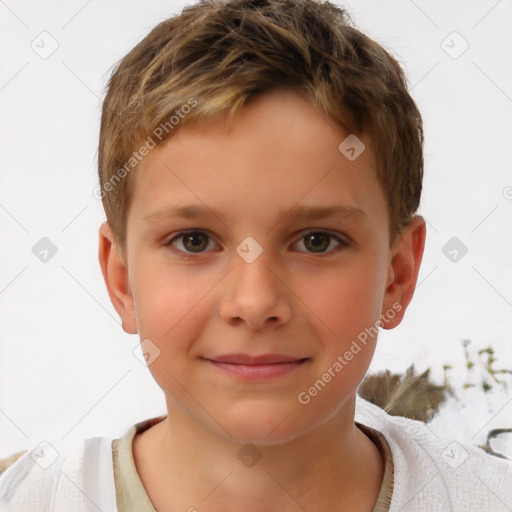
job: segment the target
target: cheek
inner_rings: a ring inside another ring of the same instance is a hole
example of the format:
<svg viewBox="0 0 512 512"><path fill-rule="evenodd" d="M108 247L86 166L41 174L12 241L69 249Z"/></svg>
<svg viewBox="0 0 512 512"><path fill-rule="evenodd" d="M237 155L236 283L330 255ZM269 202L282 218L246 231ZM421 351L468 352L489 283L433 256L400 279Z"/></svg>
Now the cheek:
<svg viewBox="0 0 512 512"><path fill-rule="evenodd" d="M194 339L195 332L200 330L202 319L208 318L204 311L204 298L216 283L214 279L205 275L198 275L198 271L187 271L183 269L176 269L170 270L170 265L156 265L154 261L146 263L140 260L137 268L142 269L135 277L134 302L138 328L141 339L149 338L155 342L163 352L183 350L183 344L189 339Z"/></svg>
<svg viewBox="0 0 512 512"><path fill-rule="evenodd" d="M326 338L336 340L340 348L352 339L357 337L359 333L377 321L379 317L382 299L381 294L375 291L379 289L379 276L370 262L361 262L356 265L351 265L337 271L331 270L323 275L319 274L314 277L309 277L300 284L301 293L298 295L307 307L308 315L315 317L326 333Z"/></svg>
<svg viewBox="0 0 512 512"><path fill-rule="evenodd" d="M191 376L187 374L188 368L185 359L194 357L195 343L201 336L205 323L211 316L206 309L208 305L205 296L212 285L203 279L192 278L188 273L175 271L171 274L168 270L153 265L150 270L139 273L136 293L136 313L139 336L144 350L144 342L157 355L147 367L157 384L168 396L176 397L185 402L187 398L183 390L192 387L190 380Z"/></svg>

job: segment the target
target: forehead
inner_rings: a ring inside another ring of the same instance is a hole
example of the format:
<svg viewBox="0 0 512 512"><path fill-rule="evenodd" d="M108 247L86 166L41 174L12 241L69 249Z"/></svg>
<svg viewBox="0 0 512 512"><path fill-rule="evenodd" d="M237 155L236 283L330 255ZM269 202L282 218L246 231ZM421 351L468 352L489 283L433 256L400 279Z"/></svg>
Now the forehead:
<svg viewBox="0 0 512 512"><path fill-rule="evenodd" d="M385 201L375 171L370 143L362 137L357 139L365 148L356 159L351 160L339 149L351 134L323 115L317 106L299 94L288 91L276 91L255 98L240 110L230 128L226 124L226 115L219 115L206 121L185 126L148 154L135 170L137 176L132 193L132 208L138 217L146 217L153 212L173 204L182 205L202 203L213 210L217 208L235 217L242 213L246 218L259 219L272 212L274 217L295 206L334 204L360 209L367 214L382 214Z"/></svg>

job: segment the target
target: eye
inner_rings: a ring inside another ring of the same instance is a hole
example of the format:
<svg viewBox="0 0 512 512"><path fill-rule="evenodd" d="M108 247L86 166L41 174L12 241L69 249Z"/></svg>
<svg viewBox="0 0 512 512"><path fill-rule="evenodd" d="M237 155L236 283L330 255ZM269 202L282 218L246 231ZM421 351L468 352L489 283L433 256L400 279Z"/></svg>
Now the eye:
<svg viewBox="0 0 512 512"><path fill-rule="evenodd" d="M301 238L295 245L303 244L309 253L319 253L332 252L337 249L349 245L345 240L334 234L327 231L316 230L310 230L304 234ZM202 254L209 245L208 240L216 245L208 234L199 230L189 230L178 234L166 243L166 245L176 247L180 253L184 253L183 256L187 257L193 254ZM339 245L330 250L327 250L331 245L334 240Z"/></svg>
<svg viewBox="0 0 512 512"><path fill-rule="evenodd" d="M190 253L202 253L204 249L208 246L208 239L213 242L213 240L207 234L202 231L193 230L180 233L169 241L166 245L174 245L174 242L181 242L180 245L185 248L177 247L181 252Z"/></svg>
<svg viewBox="0 0 512 512"><path fill-rule="evenodd" d="M303 243L304 247L308 248L308 252L317 253L331 252L342 246L348 246L349 244L344 240L338 236L327 231L314 231L312 230L303 235L297 244ZM333 238L338 244L338 246L331 250L327 251L325 250L332 244ZM313 249L310 252L309 249Z"/></svg>

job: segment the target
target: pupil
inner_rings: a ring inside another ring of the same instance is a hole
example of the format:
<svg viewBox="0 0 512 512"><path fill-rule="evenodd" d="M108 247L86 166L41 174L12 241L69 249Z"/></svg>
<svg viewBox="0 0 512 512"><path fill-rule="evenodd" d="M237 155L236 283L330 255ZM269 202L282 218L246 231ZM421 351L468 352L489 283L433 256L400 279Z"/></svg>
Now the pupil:
<svg viewBox="0 0 512 512"><path fill-rule="evenodd" d="M309 240L313 246L317 248L321 246L322 246L322 241L321 239L323 238L324 246L326 238L325 234L320 233L316 233L309 236Z"/></svg>
<svg viewBox="0 0 512 512"><path fill-rule="evenodd" d="M200 233L192 233L187 236L186 240L191 243L192 247L197 248L204 248L204 239L202 243L200 239L201 235Z"/></svg>

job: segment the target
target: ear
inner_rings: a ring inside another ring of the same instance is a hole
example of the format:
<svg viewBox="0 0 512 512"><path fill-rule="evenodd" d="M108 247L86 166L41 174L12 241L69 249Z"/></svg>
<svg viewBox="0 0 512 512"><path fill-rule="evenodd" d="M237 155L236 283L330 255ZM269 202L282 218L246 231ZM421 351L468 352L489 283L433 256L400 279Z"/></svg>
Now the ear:
<svg viewBox="0 0 512 512"><path fill-rule="evenodd" d="M381 326L386 329L392 329L400 324L414 293L425 244L426 234L426 223L422 216L415 215L410 223L405 229L394 244L392 257L389 268L381 316ZM389 313L393 311L393 316Z"/></svg>
<svg viewBox="0 0 512 512"><path fill-rule="evenodd" d="M130 334L134 334L138 333L135 318L133 297L129 285L127 265L121 256L120 252L116 246L112 232L107 221L100 226L99 233L99 260L102 272L112 304L121 318L124 331Z"/></svg>

